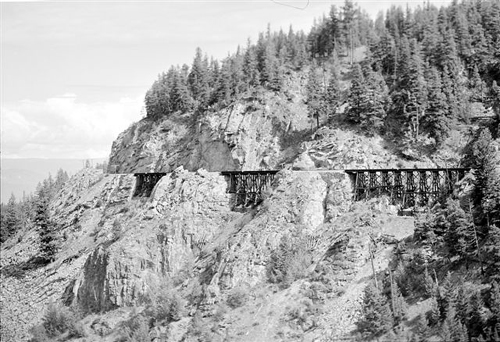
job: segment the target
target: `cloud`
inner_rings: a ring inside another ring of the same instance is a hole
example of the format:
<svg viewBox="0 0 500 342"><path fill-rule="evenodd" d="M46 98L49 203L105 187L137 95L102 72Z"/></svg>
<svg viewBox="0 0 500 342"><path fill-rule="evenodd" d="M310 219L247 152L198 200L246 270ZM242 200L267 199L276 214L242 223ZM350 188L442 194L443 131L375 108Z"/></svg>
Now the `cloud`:
<svg viewBox="0 0 500 342"><path fill-rule="evenodd" d="M133 122L141 119L141 111L143 104L143 95L135 98L123 98L116 102L81 103L77 101L77 95L68 93L60 96L49 98L43 101L24 100L14 104L6 104L2 106L2 158L103 158L108 156L114 139Z"/></svg>

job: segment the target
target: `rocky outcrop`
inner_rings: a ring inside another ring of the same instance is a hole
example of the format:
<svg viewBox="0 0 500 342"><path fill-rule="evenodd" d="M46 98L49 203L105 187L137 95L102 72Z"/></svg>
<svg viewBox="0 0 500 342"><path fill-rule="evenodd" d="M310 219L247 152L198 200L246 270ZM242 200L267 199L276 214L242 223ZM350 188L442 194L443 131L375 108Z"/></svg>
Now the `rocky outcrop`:
<svg viewBox="0 0 500 342"><path fill-rule="evenodd" d="M51 219L56 230L59 249L55 261L47 265L41 264L37 257L39 253L39 238L35 227L29 222L26 229L19 232L10 242L14 242L12 246L2 245L0 298L1 304L2 341L25 341L30 337L29 328L40 321L48 304L63 299L68 303L74 295L67 288L75 283L75 278L81 273L90 255L98 254L95 250L96 246L109 241L114 218L111 213L130 199L134 176L115 176L103 175L101 170L86 169L73 176L63 189L57 194L50 207Z"/></svg>
<svg viewBox="0 0 500 342"><path fill-rule="evenodd" d="M277 94L260 91L244 96L231 105L220 110L210 109L200 115L174 113L155 122L144 119L135 124L119 135L112 147L109 165L110 172L115 173L146 172L170 172L180 166L192 172L202 168L209 171L274 169L279 168L281 163L295 155L299 137L311 127L304 102L303 89L301 85L305 80L299 75L290 75L287 81L288 88L285 94Z"/></svg>
<svg viewBox="0 0 500 342"><path fill-rule="evenodd" d="M188 267L195 266L203 282L217 289L216 293L244 284L252 286L266 281L266 265L272 252L279 244L282 236L294 233L298 224L302 233L315 238L329 229L324 224L348 209L350 196L350 184L347 176L341 172L300 172L282 171L276 181L275 188L268 195L262 206L242 212L231 211L233 195L226 193L227 183L222 175L201 170L195 173L187 172L181 168L161 178L151 197L145 204L147 210L133 212L131 208L126 220L119 220L120 233L109 242L105 242L90 254L80 276L72 286L73 299L87 310L96 312L109 310L117 307L138 305L150 295L151 285L174 279ZM329 243L326 237L318 257L328 249Z"/></svg>

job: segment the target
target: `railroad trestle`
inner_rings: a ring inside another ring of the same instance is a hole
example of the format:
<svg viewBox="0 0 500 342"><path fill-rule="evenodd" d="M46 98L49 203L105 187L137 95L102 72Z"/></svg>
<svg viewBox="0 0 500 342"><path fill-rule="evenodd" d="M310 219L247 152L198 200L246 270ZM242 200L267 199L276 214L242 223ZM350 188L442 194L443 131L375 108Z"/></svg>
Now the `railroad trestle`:
<svg viewBox="0 0 500 342"><path fill-rule="evenodd" d="M133 195L133 197L150 197L151 194L154 188L161 178L168 173L135 173L134 175L136 178L136 183Z"/></svg>
<svg viewBox="0 0 500 342"><path fill-rule="evenodd" d="M452 193L455 183L463 178L470 168L434 168L420 169L351 169L343 170L350 176L353 187L353 200L357 201L383 195L389 196L393 204L397 204L404 209L414 207L431 205L441 196L447 196ZM253 206L259 204L263 199L262 194L271 184L279 170L268 170L266 171L225 171L221 172L228 182L227 193L235 194L235 206ZM136 183L133 197L149 197L158 181L167 173L135 173Z"/></svg>
<svg viewBox="0 0 500 342"><path fill-rule="evenodd" d="M269 170L267 171L225 171L220 173L225 176L228 183L227 193L228 192L236 195L236 199L235 206L251 206L259 204L262 200L262 193L266 188L270 186L278 170Z"/></svg>
<svg viewBox="0 0 500 342"><path fill-rule="evenodd" d="M356 201L382 195L388 195L394 204L398 203L403 208L407 208L419 206L426 206L434 202L438 197L442 195L446 196L452 193L454 185L457 181L461 180L470 169L468 168L430 168L428 169L356 169L344 170L350 175L354 190L354 200Z"/></svg>

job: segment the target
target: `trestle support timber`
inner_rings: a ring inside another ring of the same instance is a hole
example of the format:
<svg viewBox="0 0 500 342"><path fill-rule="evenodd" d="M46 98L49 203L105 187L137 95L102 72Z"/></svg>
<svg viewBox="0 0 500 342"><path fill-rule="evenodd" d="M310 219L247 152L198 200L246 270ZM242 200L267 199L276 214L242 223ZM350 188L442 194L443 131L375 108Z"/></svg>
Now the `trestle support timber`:
<svg viewBox="0 0 500 342"><path fill-rule="evenodd" d="M154 188L161 178L168 173L135 173L134 175L136 178L136 183L133 195L133 197L150 197L151 194Z"/></svg>
<svg viewBox="0 0 500 342"><path fill-rule="evenodd" d="M455 183L463 178L470 168L432 168L427 169L354 169L344 170L350 175L354 188L354 201L370 198L376 196L386 195L390 197L392 203L401 205L402 208L408 208L420 206L427 206L435 202L439 196L451 194Z"/></svg>
<svg viewBox="0 0 500 342"><path fill-rule="evenodd" d="M270 186L278 170L271 170L267 171L225 171L221 172L228 182L227 193L236 194L236 199L235 206L243 206L245 207L257 205L262 201L262 193L266 188Z"/></svg>

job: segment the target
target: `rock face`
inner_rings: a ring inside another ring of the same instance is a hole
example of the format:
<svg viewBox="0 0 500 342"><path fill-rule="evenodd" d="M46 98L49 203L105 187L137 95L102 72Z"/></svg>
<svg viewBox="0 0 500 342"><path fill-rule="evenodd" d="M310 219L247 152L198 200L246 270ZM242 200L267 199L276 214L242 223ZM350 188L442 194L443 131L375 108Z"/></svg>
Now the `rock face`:
<svg viewBox="0 0 500 342"><path fill-rule="evenodd" d="M243 284L252 286L267 280L266 265L272 251L277 248L282 236L294 233L298 224L302 233L312 237L325 232L324 223L347 210L350 196L350 184L346 174L339 172L282 172L277 179L274 190L263 206L244 212L231 211L232 195L226 193L227 182L221 174L201 171L194 173L179 169L162 178L146 204L147 210L135 212L131 208L126 220L120 220L120 236L112 238L110 242L102 244L90 254L77 281L72 286L73 300L87 310L95 312L110 310L117 307L139 305L146 299L152 289L149 285L175 278L185 269L195 264L205 284L214 286L218 292ZM324 248L329 247L326 239Z"/></svg>
<svg viewBox="0 0 500 342"><path fill-rule="evenodd" d="M113 144L110 159L110 172L117 173L164 171L169 172L180 166L191 172L202 168L210 171L275 169L293 154L299 143L296 136L308 131L311 127L303 97L301 84L305 81L298 76L290 76L288 91L283 95L260 92L249 94L233 104L221 110L209 110L199 117L192 113L180 114L173 114L154 123L145 119L133 125L119 136Z"/></svg>

